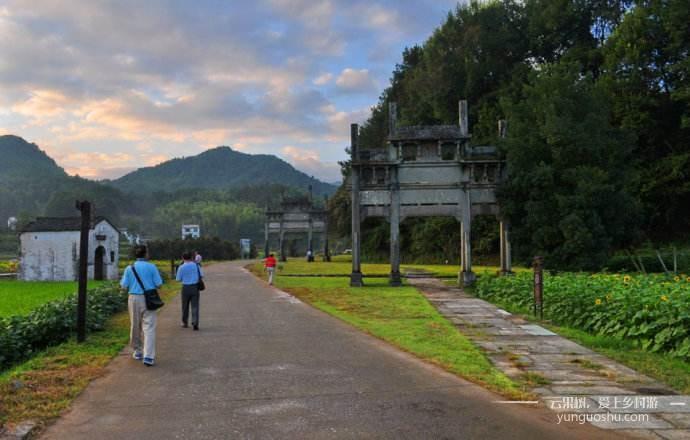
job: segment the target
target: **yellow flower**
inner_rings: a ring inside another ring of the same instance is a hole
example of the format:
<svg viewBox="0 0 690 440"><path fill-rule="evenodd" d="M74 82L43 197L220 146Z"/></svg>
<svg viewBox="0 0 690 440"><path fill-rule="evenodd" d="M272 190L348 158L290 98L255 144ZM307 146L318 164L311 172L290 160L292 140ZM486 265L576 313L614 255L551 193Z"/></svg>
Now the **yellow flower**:
<svg viewBox="0 0 690 440"><path fill-rule="evenodd" d="M630 276L626 275L623 279L624 283L626 283L630 282L631 278Z"/></svg>
<svg viewBox="0 0 690 440"><path fill-rule="evenodd" d="M662 301L668 301L668 297L666 295L662 295L661 298Z"/></svg>
<svg viewBox="0 0 690 440"><path fill-rule="evenodd" d="M686 282L689 282L690 284L690 276L686 277Z"/></svg>
<svg viewBox="0 0 690 440"><path fill-rule="evenodd" d="M603 301L599 298L598 297L595 301L596 306L597 305L600 305L602 302Z"/></svg>
<svg viewBox="0 0 690 440"><path fill-rule="evenodd" d="M680 277L679 276L675 276L674 279L674 281L678 282L680 281Z"/></svg>
<svg viewBox="0 0 690 440"><path fill-rule="evenodd" d="M611 294L607 294L606 297L606 298L609 302L611 299Z"/></svg>

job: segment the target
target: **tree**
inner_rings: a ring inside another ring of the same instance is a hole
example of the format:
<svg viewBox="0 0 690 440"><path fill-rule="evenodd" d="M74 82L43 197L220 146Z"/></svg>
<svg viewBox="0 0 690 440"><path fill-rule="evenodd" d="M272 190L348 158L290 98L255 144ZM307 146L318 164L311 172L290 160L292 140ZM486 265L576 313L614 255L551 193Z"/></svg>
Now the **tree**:
<svg viewBox="0 0 690 440"><path fill-rule="evenodd" d="M607 42L605 48L605 72L602 80L613 103L614 123L635 133L637 141L634 153L640 164L641 178L639 193L645 207L646 231L651 239L669 239L684 235L690 228L690 136L690 58L688 54L690 42L690 9L686 0L644 0L638 2L624 17Z"/></svg>
<svg viewBox="0 0 690 440"><path fill-rule="evenodd" d="M520 99L503 101L504 111L510 122L509 134L504 144L508 164L509 178L499 193L502 209L512 223L514 248L517 257L525 262L533 255L542 254L551 267L575 269L595 269L602 266L613 249L625 246L635 240L639 217L638 203L630 193L636 177L632 159L632 139L628 133L610 124L610 110L607 98L590 77L581 75L581 66L573 63L547 65L541 72L534 72Z"/></svg>

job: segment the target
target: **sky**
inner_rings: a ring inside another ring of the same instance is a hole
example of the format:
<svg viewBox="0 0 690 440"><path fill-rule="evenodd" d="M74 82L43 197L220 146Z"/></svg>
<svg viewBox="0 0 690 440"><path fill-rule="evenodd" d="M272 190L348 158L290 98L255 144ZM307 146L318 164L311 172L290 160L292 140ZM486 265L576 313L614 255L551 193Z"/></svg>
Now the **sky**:
<svg viewBox="0 0 690 440"><path fill-rule="evenodd" d="M194 1L0 0L0 134L14 134L38 145L70 173L93 179L116 178L142 166L151 166L172 158L195 155L221 144L243 152L275 154L305 173L331 183L340 179L337 161L345 158L344 148L349 144L349 123L362 123L384 89L405 47L423 43L456 5L458 0L198 0Z"/></svg>

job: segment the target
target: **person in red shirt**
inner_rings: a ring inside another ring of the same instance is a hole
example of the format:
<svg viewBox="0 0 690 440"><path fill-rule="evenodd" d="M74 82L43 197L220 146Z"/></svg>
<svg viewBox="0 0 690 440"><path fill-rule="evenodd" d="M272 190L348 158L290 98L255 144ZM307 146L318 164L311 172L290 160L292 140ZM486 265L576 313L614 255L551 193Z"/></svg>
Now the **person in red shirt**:
<svg viewBox="0 0 690 440"><path fill-rule="evenodd" d="M268 272L268 277L269 275L268 281L269 285L273 285L273 279L275 271L276 264L277 264L274 254L270 254L264 261L265 270Z"/></svg>

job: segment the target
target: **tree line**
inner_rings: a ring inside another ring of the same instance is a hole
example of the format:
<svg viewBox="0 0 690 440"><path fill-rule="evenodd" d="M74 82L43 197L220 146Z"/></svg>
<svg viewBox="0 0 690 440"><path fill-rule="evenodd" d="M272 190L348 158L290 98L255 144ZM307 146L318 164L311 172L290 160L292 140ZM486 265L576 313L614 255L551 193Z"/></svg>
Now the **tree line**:
<svg viewBox="0 0 690 440"><path fill-rule="evenodd" d="M498 144L507 162L509 176L498 192L502 210L512 224L514 256L523 263L536 254L544 255L550 266L567 269L596 269L604 266L613 252L649 242L669 242L685 239L690 225L690 10L686 0L507 0L458 6L424 44L405 49L388 85L361 129L360 142L363 149L385 147L389 102L397 102L400 124L457 124L457 100L468 99L473 145ZM411 219L402 224L402 253L410 261L428 256L457 259L457 246L447 246L448 240L459 241L458 223L450 219ZM388 225L370 220L363 231L363 254L387 255ZM331 201L332 225L342 233L349 233L349 199L343 186ZM476 226L488 233L475 234L476 245L490 252L496 250L496 235L488 218ZM496 120L508 119L507 139L497 138ZM348 162L343 163L343 175L348 175Z"/></svg>

